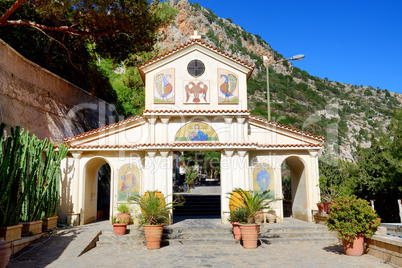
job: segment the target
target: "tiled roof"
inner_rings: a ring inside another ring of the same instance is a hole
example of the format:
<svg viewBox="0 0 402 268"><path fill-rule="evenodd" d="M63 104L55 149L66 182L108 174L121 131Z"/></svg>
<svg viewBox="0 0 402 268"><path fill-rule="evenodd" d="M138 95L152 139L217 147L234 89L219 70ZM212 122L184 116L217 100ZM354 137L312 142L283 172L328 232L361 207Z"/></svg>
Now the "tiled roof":
<svg viewBox="0 0 402 268"><path fill-rule="evenodd" d="M126 145L78 145L69 147L70 150L79 149L126 149L149 148L155 147L159 148L163 147L172 148L197 147L211 147L215 148L232 147L244 147L267 148L292 148L315 147L321 147L322 144L276 144L278 145L270 144L246 143L231 143L209 142L180 142L178 143L149 143Z"/></svg>
<svg viewBox="0 0 402 268"><path fill-rule="evenodd" d="M178 46L171 50L152 59L151 59L144 63L138 66L138 68L141 68L151 63L155 62L164 58L185 48L191 45L196 43L201 45L207 48L215 51L222 55L239 63L249 68L255 69L254 68L255 66L248 63L226 52L221 50L216 47L211 45L200 39L194 39L182 45Z"/></svg>
<svg viewBox="0 0 402 268"><path fill-rule="evenodd" d="M143 115L137 115L139 116L131 117L129 118L112 124L108 125L89 131L73 136L62 139L66 142L82 137L97 133L103 130L110 129L118 126L123 125L136 120L143 118Z"/></svg>
<svg viewBox="0 0 402 268"><path fill-rule="evenodd" d="M321 136L315 135L311 133L292 127L259 117L258 116L250 115L250 110L198 110L200 111L194 110L144 110L143 113L146 117L147 114L156 114L160 113L171 114L190 114L194 113L201 114L215 114L213 113L230 114L243 113L248 114L248 117L262 122L270 124L298 133L320 140L325 140L325 138ZM69 142L78 138L87 136L98 133L104 130L113 128L139 119L144 118L144 115L140 115L133 117L96 129L89 131L70 137L64 139L65 142Z"/></svg>
<svg viewBox="0 0 402 268"><path fill-rule="evenodd" d="M320 140L325 140L325 137L319 136L309 132L303 131L299 129L289 126L275 122L274 121L265 119L258 116L252 115L249 116L249 117L256 120L270 124L272 124L278 127L284 128L290 130L294 132L300 133Z"/></svg>

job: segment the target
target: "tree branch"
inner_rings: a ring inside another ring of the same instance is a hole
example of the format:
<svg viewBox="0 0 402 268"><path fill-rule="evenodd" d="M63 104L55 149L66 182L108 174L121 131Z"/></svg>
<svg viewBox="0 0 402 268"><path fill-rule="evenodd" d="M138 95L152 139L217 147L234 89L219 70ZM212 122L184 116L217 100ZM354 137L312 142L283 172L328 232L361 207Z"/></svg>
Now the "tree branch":
<svg viewBox="0 0 402 268"><path fill-rule="evenodd" d="M103 32L95 33L97 32L89 32L77 30L73 28L68 26L64 26L54 27L44 25L25 20L12 20L8 21L3 22L5 23L0 23L0 26L14 25L31 27L36 29L40 29L48 31L53 31L70 33L70 34L82 36L101 36L120 33L124 33L122 31L118 30Z"/></svg>
<svg viewBox="0 0 402 268"><path fill-rule="evenodd" d="M15 12L15 10L19 8L26 0L16 0L16 1L0 18L0 25L4 24L10 15Z"/></svg>

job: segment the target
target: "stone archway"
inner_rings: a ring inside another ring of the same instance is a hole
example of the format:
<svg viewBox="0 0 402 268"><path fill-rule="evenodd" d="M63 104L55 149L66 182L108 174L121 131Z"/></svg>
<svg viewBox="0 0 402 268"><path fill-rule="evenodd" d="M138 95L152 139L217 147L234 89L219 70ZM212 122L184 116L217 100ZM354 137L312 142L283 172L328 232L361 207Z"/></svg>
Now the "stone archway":
<svg viewBox="0 0 402 268"><path fill-rule="evenodd" d="M98 193L98 171L103 165L108 164L112 173L112 166L105 158L101 157L94 157L87 162L84 168L84 173L82 195L82 209L80 212L80 224L86 224L97 220ZM110 174L111 179L112 178L112 174Z"/></svg>
<svg viewBox="0 0 402 268"><path fill-rule="evenodd" d="M298 219L306 221L310 220L309 219L309 215L307 183L307 176L306 165L300 157L296 156L288 156L283 162L289 167L291 175L291 198L292 202L291 206L292 212L292 217Z"/></svg>

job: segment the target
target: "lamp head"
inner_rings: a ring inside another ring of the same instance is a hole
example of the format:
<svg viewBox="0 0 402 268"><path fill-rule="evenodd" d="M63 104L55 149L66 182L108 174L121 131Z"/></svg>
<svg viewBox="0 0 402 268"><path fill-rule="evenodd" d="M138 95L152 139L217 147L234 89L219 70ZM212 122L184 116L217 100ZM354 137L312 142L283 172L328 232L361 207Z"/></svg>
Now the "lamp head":
<svg viewBox="0 0 402 268"><path fill-rule="evenodd" d="M268 61L268 57L264 55L263 54L263 59L264 63L266 61Z"/></svg>
<svg viewBox="0 0 402 268"><path fill-rule="evenodd" d="M296 55L290 58L290 60L296 60L300 61L306 56L302 54L298 54L300 55Z"/></svg>

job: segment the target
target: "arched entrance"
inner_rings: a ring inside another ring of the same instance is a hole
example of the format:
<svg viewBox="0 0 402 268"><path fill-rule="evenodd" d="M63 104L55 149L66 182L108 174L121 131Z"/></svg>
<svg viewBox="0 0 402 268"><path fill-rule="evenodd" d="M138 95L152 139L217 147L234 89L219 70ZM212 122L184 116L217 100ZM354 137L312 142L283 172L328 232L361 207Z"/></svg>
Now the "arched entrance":
<svg viewBox="0 0 402 268"><path fill-rule="evenodd" d="M308 201L306 179L306 166L302 160L297 156L289 156L283 161L282 166L282 172L290 170L290 188L290 195L288 199L284 200L284 213L286 210L286 206L291 206L291 213L292 217L298 219L307 221L309 220L308 209ZM288 169L285 169L287 165ZM289 216L289 214L286 215Z"/></svg>
<svg viewBox="0 0 402 268"><path fill-rule="evenodd" d="M96 157L89 160L85 166L84 177L84 183L82 191L83 209L80 213L80 224L85 224L96 221L99 217L98 211L102 206L102 210L106 212L106 213L110 213L110 188L109 189L109 200L107 200L107 189L105 187L108 183L110 187L111 169L112 171L110 164L102 157ZM102 215L102 217L109 218L109 215ZM107 204L109 204L109 208L107 208Z"/></svg>

